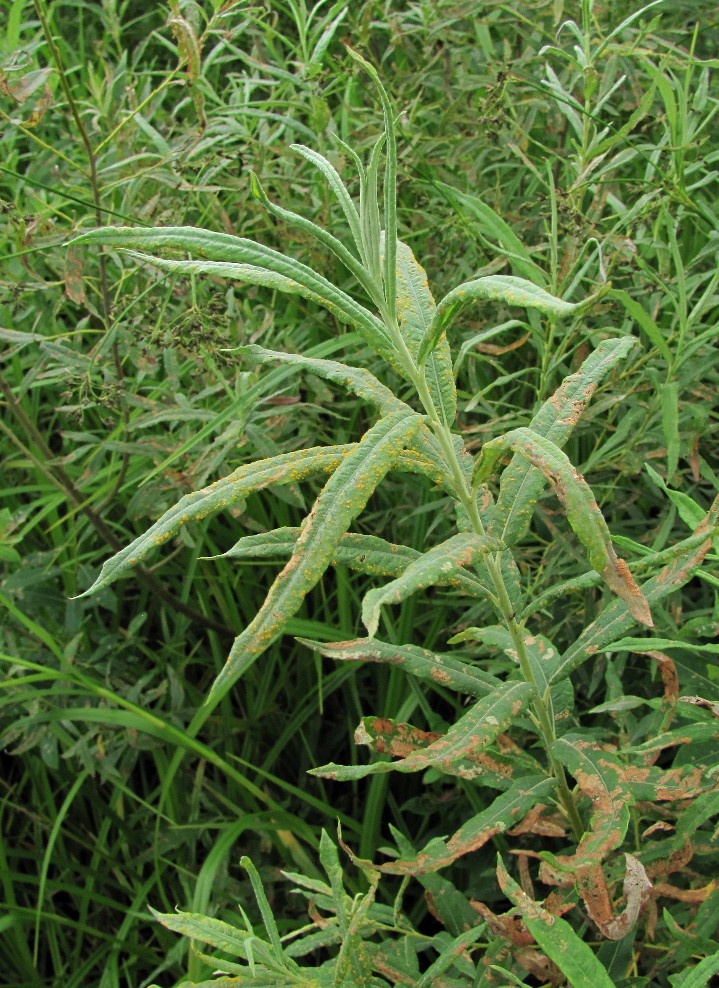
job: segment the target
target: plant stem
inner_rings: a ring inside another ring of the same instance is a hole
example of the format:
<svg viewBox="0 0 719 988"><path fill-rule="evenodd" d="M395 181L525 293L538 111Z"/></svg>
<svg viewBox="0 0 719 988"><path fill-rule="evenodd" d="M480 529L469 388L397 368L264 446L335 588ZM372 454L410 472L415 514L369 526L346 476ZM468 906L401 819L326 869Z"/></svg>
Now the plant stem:
<svg viewBox="0 0 719 988"><path fill-rule="evenodd" d="M556 735L550 697L541 691L528 656L524 639L524 624L517 621L500 566L498 555L489 555L485 563L495 591L497 604L515 648L523 678L533 686L535 718L559 792L559 799L577 840L581 839L585 830L562 764L552 757L550 749ZM468 485L458 460L449 426L440 419L426 381L424 366L418 368L411 357L397 326L389 325L390 332L401 353L444 455L460 501L465 509L476 534L485 535L485 528L477 507L476 499Z"/></svg>

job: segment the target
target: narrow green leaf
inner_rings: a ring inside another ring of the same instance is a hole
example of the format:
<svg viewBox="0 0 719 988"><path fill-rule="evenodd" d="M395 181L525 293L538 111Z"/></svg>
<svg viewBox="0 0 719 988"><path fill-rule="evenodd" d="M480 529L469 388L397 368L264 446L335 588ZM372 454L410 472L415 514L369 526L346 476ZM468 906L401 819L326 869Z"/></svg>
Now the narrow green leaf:
<svg viewBox="0 0 719 988"><path fill-rule="evenodd" d="M418 551L406 546L390 543L378 537L353 533L345 533L337 546L330 565L343 565L355 571L369 575L397 577L404 573L408 566L422 556ZM286 527L258 535L244 537L223 554L211 558L257 558L284 559L292 556L301 528ZM487 592L472 573L463 572L437 583L438 586L450 585L474 597L484 597Z"/></svg>
<svg viewBox="0 0 719 988"><path fill-rule="evenodd" d="M377 305L381 301L375 285L362 264L340 241L327 231L310 220L284 208L272 202L268 197L258 178L254 172L250 171L251 186L253 194L271 214L284 221L294 225L307 232L328 249L345 265Z"/></svg>
<svg viewBox="0 0 719 988"><path fill-rule="evenodd" d="M171 227L154 230L131 227L104 227L79 236L70 243L97 243L125 249L162 269L182 273L203 273L265 286L307 298L325 307L339 319L354 326L366 342L401 374L405 375L382 322L366 309L311 268L277 251L246 239L192 227ZM166 260L155 256L155 251L167 249L185 251L204 260Z"/></svg>
<svg viewBox="0 0 719 988"><path fill-rule="evenodd" d="M397 315L400 332L415 363L418 359L420 345L432 322L437 306L429 288L425 271L416 260L412 251L406 244L398 240L396 261L397 269ZM450 349L445 335L425 362L425 374L428 387L436 408L446 425L451 426L456 416L457 398Z"/></svg>
<svg viewBox="0 0 719 988"><path fill-rule="evenodd" d="M477 196L457 190L442 182L436 180L433 185L464 221L471 236L479 235L486 244L505 255L519 276L543 287L547 285L547 275L531 258L526 249L509 224L485 202Z"/></svg>
<svg viewBox="0 0 719 988"><path fill-rule="evenodd" d="M632 349L636 341L631 336L602 341L583 363L578 371L566 378L552 396L544 402L532 419L529 428L562 449L601 380ZM546 482L544 475L525 458L516 453L502 474L499 493L489 529L490 534L497 536L508 545L513 545L523 537L529 526L534 508Z"/></svg>
<svg viewBox="0 0 719 988"><path fill-rule="evenodd" d="M719 974L719 952L713 956L705 958L689 971L684 972L679 975L679 980L673 981L673 988L706 988L710 983L712 977Z"/></svg>
<svg viewBox="0 0 719 988"><path fill-rule="evenodd" d="M246 855L240 859L240 864L248 874L262 919L270 941L278 965L285 966L282 946L277 926L272 909L268 900L259 874L253 863Z"/></svg>
<svg viewBox="0 0 719 988"><path fill-rule="evenodd" d="M396 283L397 221L396 196L396 172L397 168L396 143L394 128L394 113L387 93L374 66L350 47L346 45L348 54L369 74L379 94L383 109L386 152L384 183L384 229L387 240L383 270L386 298L390 322L394 323L396 315Z"/></svg>
<svg viewBox="0 0 719 988"><path fill-rule="evenodd" d="M440 342L448 327L458 312L465 306L480 300L487 300L536 310L553 317L564 317L570 315L589 303L569 303L557 298L531 282L514 276L491 275L464 283L453 290L441 300L437 307L433 321L421 344L419 352L419 362L423 362Z"/></svg>
<svg viewBox="0 0 719 988"><path fill-rule="evenodd" d="M290 149L298 153L316 167L324 175L341 206L358 249L362 256L362 239L359 214L353 201L347 189L340 176L332 164L322 155L318 152L301 144L291 144Z"/></svg>
<svg viewBox="0 0 719 988"><path fill-rule="evenodd" d="M649 607L625 562L616 556L608 528L590 488L565 455L554 443L526 428L519 428L485 444L477 461L475 483L479 484L489 475L500 456L509 449L525 458L549 480L565 509L569 523L577 536L587 550L590 564L601 576L607 585L624 601L635 620L651 627L653 623Z"/></svg>
<svg viewBox="0 0 719 988"><path fill-rule="evenodd" d="M155 522L150 529L104 563L99 575L91 587L79 596L85 596L101 589L132 568L156 547L163 544L179 532L182 527L192 521L200 520L245 498L250 493L274 484L290 484L320 473L332 473L357 447L357 443L331 447L318 447L280 455L241 466L226 477L198 491L186 495Z"/></svg>
<svg viewBox="0 0 719 988"><path fill-rule="evenodd" d="M214 703L279 635L286 622L296 613L309 590L316 584L330 563L339 541L357 515L362 511L374 490L395 462L401 449L411 440L418 427L419 417L401 410L382 419L364 435L360 442L338 467L323 489L304 523L292 557L274 582L260 610L248 627L234 642L226 664L214 683L207 703Z"/></svg>
<svg viewBox="0 0 719 988"><path fill-rule="evenodd" d="M360 662L364 661L401 666L406 672L419 678L464 693L479 697L484 696L501 686L501 680L450 655L435 653L415 645L393 645L374 638L359 639L335 643L324 643L298 638L301 643L325 656L336 660Z"/></svg>
<svg viewBox="0 0 719 988"><path fill-rule="evenodd" d="M498 540L472 533L459 533L423 554L405 570L402 576L383 586L369 591L365 596L362 607L362 619L372 638L376 632L379 622L381 605L399 603L417 591L436 584L439 580L448 581L459 570L475 563L489 553L499 551L503 546Z"/></svg>
<svg viewBox="0 0 719 988"><path fill-rule="evenodd" d="M623 306L627 313L635 322L668 363L672 364L672 355L668 345L655 321L650 317L641 304L622 290L612 289L608 294L610 298L616 299Z"/></svg>
<svg viewBox="0 0 719 988"><path fill-rule="evenodd" d="M497 873L501 888L513 904L519 908L524 922L541 949L565 976L572 988L616 988L606 970L589 947L574 931L568 922L550 913L529 897L511 877L499 858Z"/></svg>
<svg viewBox="0 0 719 988"><path fill-rule="evenodd" d="M424 748L413 751L404 758L394 762L381 762L363 766L339 766L331 764L312 770L311 774L333 779L355 779L370 775L398 771L403 773L420 771L432 767L455 774L454 767L460 762L467 761L461 767L463 777L471 778L482 773L482 765L472 766L467 759L478 750L484 748L509 727L529 701L534 692L530 684L520 681L512 681L503 684L490 694L481 699L443 735ZM359 743L365 743L365 739L360 730Z"/></svg>

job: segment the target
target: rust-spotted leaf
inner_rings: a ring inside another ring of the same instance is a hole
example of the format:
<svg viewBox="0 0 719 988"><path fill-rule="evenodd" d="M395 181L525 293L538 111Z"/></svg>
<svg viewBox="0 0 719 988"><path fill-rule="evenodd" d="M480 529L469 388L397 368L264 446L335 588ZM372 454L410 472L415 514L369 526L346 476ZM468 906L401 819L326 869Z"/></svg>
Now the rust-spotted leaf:
<svg viewBox="0 0 719 988"><path fill-rule="evenodd" d="M291 484L317 474L332 473L357 447L357 443L340 446L320 447L284 454L244 465L227 476L198 491L186 495L174 506L167 511L146 532L106 561L93 585L79 597L98 591L132 568L154 549L165 543L180 531L183 526L193 521L201 520L243 499L253 492L274 484Z"/></svg>
<svg viewBox="0 0 719 988"><path fill-rule="evenodd" d="M400 666L408 673L422 679L456 691L479 697L487 695L501 686L501 680L482 670L451 655L436 653L412 644L394 645L375 638L356 639L337 643L322 643L300 638L299 641L326 657L342 661L383 663Z"/></svg>
<svg viewBox="0 0 719 988"><path fill-rule="evenodd" d="M441 300L436 309L433 320L420 345L419 356L420 361L425 360L444 337L446 330L458 312L464 307L479 301L493 301L523 308L535 309L546 315L556 317L565 317L574 313L580 308L580 304L570 303L556 297L526 279L504 275L490 275L461 284Z"/></svg>
<svg viewBox="0 0 719 988"><path fill-rule="evenodd" d="M626 563L616 555L606 523L588 484L572 465L568 458L554 443L526 428L519 428L486 443L476 464L474 481L478 486L491 474L499 458L509 450L523 457L533 466L539 469L553 487L564 508L571 527L587 551L590 564L599 574L605 582L624 602L635 620L648 626L653 626L649 605L635 581Z"/></svg>
<svg viewBox="0 0 719 988"><path fill-rule="evenodd" d="M601 380L632 348L636 342L632 336L602 341L583 363L578 371L566 378L555 392L540 408L531 420L529 427L532 431L548 439L561 449L568 439ZM515 454L502 474L498 498L489 531L509 545L514 545L527 531L534 508L546 482L545 476L524 457Z"/></svg>
<svg viewBox="0 0 719 988"><path fill-rule="evenodd" d="M555 780L540 776L527 776L520 779L507 791L498 796L487 808L470 819L448 839L433 839L411 859L400 859L387 864L375 865L381 872L398 875L415 875L438 871L461 857L481 849L495 836L504 832L519 823L536 803L546 802L551 798L555 788Z"/></svg>
<svg viewBox="0 0 719 988"><path fill-rule="evenodd" d="M436 584L450 582L459 571L477 562L490 553L499 551L503 546L495 539L470 533L460 533L420 555L404 572L400 577L381 587L373 589L366 594L362 606L362 619L371 637L376 633L379 624L380 608L386 604L397 604L419 590Z"/></svg>
<svg viewBox="0 0 719 988"><path fill-rule="evenodd" d="M355 779L368 775L398 771L403 773L420 771L432 767L468 778L481 774L481 767L465 763L465 759L488 745L508 728L528 703L535 691L531 685L522 681L512 681L502 684L490 694L481 699L444 734L425 747L412 752L400 760L393 762L383 762L362 766L340 766L331 764L312 770L312 774L333 779Z"/></svg>
<svg viewBox="0 0 719 988"><path fill-rule="evenodd" d="M365 434L360 442L343 461L326 484L305 521L291 558L273 583L260 610L247 628L234 642L225 666L213 684L207 703L213 704L280 634L285 623L296 613L309 590L316 584L332 560L337 545L354 519L363 509L373 492L397 459L401 450L410 442L418 427L419 417L413 413L400 410L382 419Z"/></svg>
<svg viewBox="0 0 719 988"><path fill-rule="evenodd" d="M337 546L331 562L332 566L343 565L355 571L374 576L398 577L422 555L419 551L403 545L390 543L376 536L353 533L345 533ZM301 528L285 527L257 535L243 537L223 554L212 558L244 558L283 559L291 557L301 532ZM451 586L465 594L475 597L486 597L486 590L474 574L463 571L436 582L438 586Z"/></svg>
<svg viewBox="0 0 719 988"><path fill-rule="evenodd" d="M642 585L641 590L650 607L664 599L687 582L712 548L712 534L719 518L719 496L693 535L677 546L673 552L674 557L652 578ZM619 601L612 601L602 612L580 635L576 640L562 655L550 679L555 682L567 677L582 663L596 654L605 646L618 639L630 629L634 622L625 605Z"/></svg>
<svg viewBox="0 0 719 988"><path fill-rule="evenodd" d="M541 949L559 969L573 988L616 988L605 968L588 945L564 919L549 912L529 896L511 877L499 858L497 873L501 889L514 905L520 910L523 921Z"/></svg>

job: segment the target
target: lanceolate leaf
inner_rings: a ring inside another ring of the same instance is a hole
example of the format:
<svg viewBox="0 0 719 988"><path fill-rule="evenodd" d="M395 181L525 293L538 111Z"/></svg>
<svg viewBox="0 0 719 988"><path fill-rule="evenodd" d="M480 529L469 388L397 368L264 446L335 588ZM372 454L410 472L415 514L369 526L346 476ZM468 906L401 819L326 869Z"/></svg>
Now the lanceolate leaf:
<svg viewBox="0 0 719 988"><path fill-rule="evenodd" d="M438 305L433 321L420 346L419 358L422 362L440 342L447 328L455 316L464 306L480 300L496 301L509 305L535 309L547 315L558 317L568 316L580 308L580 304L569 303L557 298L531 282L514 276L491 275L464 283L451 291Z"/></svg>
<svg viewBox="0 0 719 988"><path fill-rule="evenodd" d="M186 495L173 507L164 513L150 529L106 562L94 584L82 596L95 592L107 585L133 567L155 548L165 543L189 522L202 519L246 497L252 492L274 484L288 484L297 482L319 473L332 473L357 447L357 443L331 447L317 447L272 457L242 466L226 477L198 491Z"/></svg>
<svg viewBox="0 0 719 988"><path fill-rule="evenodd" d="M331 764L312 770L312 774L333 779L355 779L374 774L381 774L393 771L408 772L420 771L431 767L470 777L481 773L463 765L461 773L453 772L453 766L480 749L484 748L508 728L529 701L534 692L533 687L522 681L512 681L503 684L490 694L480 700L443 735L425 748L415 751L397 762L382 762L364 766L339 766Z"/></svg>
<svg viewBox="0 0 719 988"><path fill-rule="evenodd" d="M603 341L583 363L579 371L566 378L557 390L540 408L531 421L529 428L562 449L601 380L619 360L623 359L636 343L632 336ZM503 472L496 505L489 531L509 545L514 545L527 531L534 508L546 482L544 475L525 458L516 454Z"/></svg>
<svg viewBox="0 0 719 988"><path fill-rule="evenodd" d="M264 362L274 360L289 363L338 384L378 407L383 415L409 407L398 398L369 372L363 369L346 365L340 362L268 350L258 346L250 345L238 349L250 357ZM452 478L444 465L444 457L433 434L423 420L420 424L410 447L401 454L397 462L397 469L424 475L434 483L450 493L455 494Z"/></svg>
<svg viewBox="0 0 719 988"><path fill-rule="evenodd" d="M163 269L183 273L203 273L273 288L279 291L302 295L325 307L338 318L353 325L372 348L386 359L401 375L405 374L381 321L370 312L311 268L277 251L246 239L190 227L170 227L157 230L129 227L104 227L78 237L73 243L95 243L124 248L133 252L141 251L139 257ZM155 256L153 252L166 249L183 250L207 260L164 260Z"/></svg>
<svg viewBox="0 0 719 988"><path fill-rule="evenodd" d="M649 626L653 625L649 607L625 562L616 556L605 520L588 485L566 456L554 443L526 428L519 428L485 444L477 465L476 484L491 474L495 463L508 448L524 458L550 481L565 510L572 529L588 551L590 565L599 573L610 588L624 601L635 620Z"/></svg>
<svg viewBox="0 0 719 988"><path fill-rule="evenodd" d="M622 938L636 922L644 899L651 886L641 863L627 855L625 887L626 905L622 913L615 915L601 864L623 842L629 822L629 806L634 793L623 767L616 755L577 735L567 735L551 744L551 754L567 767L576 780L580 788L592 801L593 810L588 829L578 845L575 856L567 861L572 865L578 888L591 918L609 939L617 940Z"/></svg>
<svg viewBox="0 0 719 988"><path fill-rule="evenodd" d="M551 689L550 680L560 656L554 645L544 636L531 634L525 631L523 635L524 650L532 670L539 694L547 706L553 722L569 718L573 707L573 691ZM518 665L519 659L514 641L509 631L501 625L483 628L467 628L449 640L449 645L470 640L475 640L485 645L500 649Z"/></svg>
<svg viewBox="0 0 719 988"><path fill-rule="evenodd" d="M502 745L509 748L509 754L504 754L498 750L498 744L466 752L462 756L443 764L441 770L446 773L473 780L485 785L503 790L507 789L515 778L541 771L541 766L530 756L513 746L505 735ZM380 754L388 754L398 758L406 758L415 751L426 748L441 739L442 735L421 730L411 725L386 718L369 716L363 718L355 733L354 739L356 744L363 744Z"/></svg>
<svg viewBox="0 0 719 988"><path fill-rule="evenodd" d="M495 836L518 824L535 804L549 800L554 792L555 780L540 776L528 776L520 779L506 792L497 797L490 806L468 821L448 840L440 839L432 840L412 859L395 861L374 867L387 874L414 875L437 871L447 866L460 857L480 849Z"/></svg>
<svg viewBox="0 0 719 988"><path fill-rule="evenodd" d="M556 682L570 675L576 668L606 645L620 638L633 626L634 622L625 605L619 601L612 601L596 620L592 622L561 657L552 676L552 682ZM694 538L687 540L690 546L685 553L673 559L654 577L642 585L642 592L651 608L689 580L696 567L700 565L712 546L712 538L708 535L704 541L697 544ZM696 529L695 536L714 529L719 513L719 496L714 503L704 522Z"/></svg>
<svg viewBox="0 0 719 988"><path fill-rule="evenodd" d="M402 409L409 410L409 406L404 403L367 370L347 365L337 361L307 357L302 355L269 350L256 345L246 345L235 351L261 362L276 361L294 365L324 379L336 383L379 408L382 416Z"/></svg>
<svg viewBox="0 0 719 988"><path fill-rule="evenodd" d="M327 483L304 522L292 556L274 582L262 607L248 627L234 642L226 664L213 685L208 702L212 702L229 689L232 684L279 635L283 626L298 610L305 596L318 581L332 560L337 544L356 516L362 511L374 490L394 463L403 447L410 442L419 424L419 417L403 410L384 418L368 431L357 446L344 460Z"/></svg>
<svg viewBox="0 0 719 988"><path fill-rule="evenodd" d="M339 541L331 561L331 565L344 565L355 571L375 576L397 577L404 573L408 566L422 556L420 552L409 547L390 543L378 537L347 532ZM228 551L214 558L260 558L283 559L292 555L302 529L286 527L263 534L243 537ZM475 576L468 572L459 572L436 584L440 586L450 585L474 597L485 597L486 591Z"/></svg>
<svg viewBox="0 0 719 988"><path fill-rule="evenodd" d="M322 643L300 638L299 641L323 655L336 660L360 662L367 661L401 666L406 672L419 678L457 691L479 697L485 696L502 685L501 680L478 668L449 655L435 653L415 645L393 645L375 638L359 639L336 643Z"/></svg>
<svg viewBox="0 0 719 988"><path fill-rule="evenodd" d="M461 569L479 561L483 556L500 550L503 546L497 540L472 533L459 533L423 554L405 570L401 577L366 594L362 608L362 619L371 637L375 634L379 621L380 609L383 604L400 602L418 590L448 579Z"/></svg>
<svg viewBox="0 0 719 988"><path fill-rule="evenodd" d="M520 909L524 922L539 946L549 959L555 963L573 988L616 988L604 967L587 944L574 931L568 922L550 913L527 895L524 891L510 876L499 859L497 872L500 886L512 903Z"/></svg>
<svg viewBox="0 0 719 988"><path fill-rule="evenodd" d="M429 289L426 273L416 260L412 251L405 243L397 241L397 316L401 334L413 359L417 361L421 342L431 325L437 306ZM456 390L450 348L444 335L426 361L425 372L428 387L439 415L447 425L451 427L456 415Z"/></svg>
<svg viewBox="0 0 719 988"><path fill-rule="evenodd" d="M299 144L291 144L290 149L298 153L317 167L325 177L336 196L342 208L358 250L362 253L362 239L360 225L360 218L355 205L349 193L340 176L334 167L325 157L315 150Z"/></svg>

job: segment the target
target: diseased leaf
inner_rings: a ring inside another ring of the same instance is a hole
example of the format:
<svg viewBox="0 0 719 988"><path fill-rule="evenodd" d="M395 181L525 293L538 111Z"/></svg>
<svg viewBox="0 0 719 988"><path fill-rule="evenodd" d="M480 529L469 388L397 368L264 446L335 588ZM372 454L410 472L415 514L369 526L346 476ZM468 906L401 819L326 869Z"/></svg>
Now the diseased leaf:
<svg viewBox="0 0 719 988"><path fill-rule="evenodd" d="M573 707L573 692L550 687L550 680L560 656L554 645L544 636L531 634L525 631L522 636L525 653L530 664L539 693L547 707L553 723L570 717ZM470 640L475 640L491 647L501 649L514 663L519 664L519 656L510 632L502 626L493 626L484 628L467 628L449 640L449 645Z"/></svg>
<svg viewBox="0 0 719 988"><path fill-rule="evenodd" d="M651 627L653 623L649 607L625 562L616 556L605 520L588 485L566 456L554 443L526 428L519 428L485 444L476 466L475 483L479 484L490 475L497 460L508 448L519 454L540 470L551 483L566 512L571 527L587 550L590 564L602 577L605 582L624 602L635 620Z"/></svg>
<svg viewBox="0 0 719 988"><path fill-rule="evenodd" d="M318 581L330 563L337 544L353 520L363 509L372 493L396 460L401 449L410 441L418 426L419 419L416 415L400 411L382 419L364 435L359 444L349 453L324 487L304 523L292 557L275 580L262 606L248 627L234 642L226 664L214 682L207 704L215 702L278 636L285 624L298 610L305 596Z"/></svg>
<svg viewBox="0 0 719 988"><path fill-rule="evenodd" d="M550 913L537 902L531 899L511 877L499 858L497 872L500 886L512 903L519 908L525 924L541 949L559 969L573 988L616 988L606 970L590 948L574 931L566 921Z"/></svg>
<svg viewBox="0 0 719 988"><path fill-rule="evenodd" d="M561 858L565 863L571 865L581 895L591 918L606 937L613 940L622 939L635 924L651 887L642 863L626 854L625 896L626 904L623 913L615 915L601 864L623 842L629 822L629 805L633 797L633 787L618 757L578 735L566 735L552 744L550 753L565 765L575 778L580 788L592 800L593 810L588 829L580 841L573 858Z"/></svg>
<svg viewBox="0 0 719 988"><path fill-rule="evenodd" d="M248 943L256 961L280 969L285 966L277 965L271 946L258 938L254 933L239 929L223 921L203 915L179 911L173 914L163 914L151 910L155 919L168 929L214 948L226 952L235 957L248 958ZM296 963L289 961L293 968L299 970Z"/></svg>
<svg viewBox="0 0 719 988"><path fill-rule="evenodd" d="M508 788L514 779L541 771L541 766L532 758L515 746L507 736L500 736L496 745L465 753L462 757L443 764L440 771L463 778L470 778L480 784L503 790ZM363 744L380 754L387 754L399 758L406 758L414 752L428 747L442 738L441 734L421 730L411 725L386 718L368 716L363 718L355 733L354 740L357 745ZM500 743L509 752L505 755L498 750Z"/></svg>
<svg viewBox="0 0 719 988"><path fill-rule="evenodd" d="M378 537L347 532L338 544L330 565L343 565L355 571L375 576L400 576L408 566L421 556L420 552L407 546L390 543ZM301 528L288 527L257 535L244 537L224 553L209 558L258 558L283 559L291 556L298 538L301 533ZM480 598L486 596L486 590L472 572L460 572L438 582L436 586L451 586L471 596Z"/></svg>
<svg viewBox="0 0 719 988"><path fill-rule="evenodd" d="M352 366L334 360L314 358L298 354L269 350L256 345L246 345L238 348L234 351L259 362L280 362L293 365L326 380L332 381L376 406L383 416L403 408L409 411L409 406L396 397L393 392L379 381L375 376L365 369Z"/></svg>
<svg viewBox="0 0 719 988"><path fill-rule="evenodd" d="M429 910L445 927L452 936L456 936L477 925L477 915L465 896L456 888L452 882L435 873L417 875L417 880L425 890L425 897ZM395 827L390 824L390 829L401 858L407 860L415 854L415 849L408 839Z"/></svg>
<svg viewBox="0 0 719 988"><path fill-rule="evenodd" d="M618 639L630 629L634 622L624 602L614 601L608 605L596 620L589 625L562 656L552 676L552 683L569 676L576 668L610 642ZM689 546L684 553L674 558L654 577L642 585L642 592L650 607L662 600L689 580L695 568L700 565L712 546L712 539L708 535L705 540L697 543L695 538L688 540ZM694 534L696 536L714 529L719 513L719 496L705 518Z"/></svg>
<svg viewBox="0 0 719 988"><path fill-rule="evenodd" d="M442 339L449 325L457 314L464 306L480 300L488 300L525 308L535 309L546 315L557 317L568 316L587 303L569 303L557 298L531 282L514 276L500 275L491 275L464 283L453 290L441 300L437 307L432 323L422 341L419 351L419 362L425 360Z"/></svg>
<svg viewBox="0 0 719 988"><path fill-rule="evenodd" d="M625 358L637 341L631 336L601 342L584 362L579 370L565 379L557 390L540 408L532 419L529 428L534 432L553 442L560 450L564 446L601 380L620 360ZM522 538L528 529L535 506L546 482L544 474L521 455L516 454L502 473L499 493L488 531L509 545L513 545Z"/></svg>
<svg viewBox="0 0 719 988"><path fill-rule="evenodd" d="M324 643L298 638L301 643L325 656L336 660L360 662L365 661L402 666L405 671L417 677L457 691L480 697L488 694L502 685L501 680L450 655L435 653L414 645L393 645L375 638L358 639L336 643Z"/></svg>
<svg viewBox="0 0 719 988"><path fill-rule="evenodd" d="M397 316L401 334L413 359L417 362L421 342L427 332L435 314L436 305L429 288L425 271L416 260L412 251L405 243L397 241ZM425 372L428 387L436 408L446 425L451 426L455 419L457 402L452 361L448 343L445 335L439 341L425 363Z"/></svg>
<svg viewBox="0 0 719 988"><path fill-rule="evenodd" d="M91 587L79 596L84 596L98 591L132 568L156 547L165 543L190 522L200 520L245 498L250 493L274 484L290 484L320 473L332 473L357 447L357 443L331 447L318 447L280 455L241 466L226 477L214 482L207 487L184 496L178 503L167 511L145 533L104 563L99 575Z"/></svg>
<svg viewBox="0 0 719 988"><path fill-rule="evenodd" d="M542 776L528 776L520 779L506 792L497 797L490 806L468 821L450 839L433 839L414 858L406 860L400 859L387 864L374 866L384 873L402 875L417 875L440 870L460 857L480 849L497 834L502 833L518 823L535 803L547 801L555 790L555 780Z"/></svg>
<svg viewBox="0 0 719 988"><path fill-rule="evenodd" d="M479 749L484 748L508 728L535 692L531 685L521 681L511 681L502 684L490 694L481 699L444 734L424 747L411 752L407 756L396 762L381 762L363 766L338 766L332 763L312 770L311 774L333 779L355 779L370 775L392 772L416 772L431 767L467 778L473 778L483 773L481 764L472 764L471 757ZM356 743L368 743L362 724L355 738Z"/></svg>
<svg viewBox="0 0 719 988"><path fill-rule="evenodd" d="M475 563L488 553L498 551L503 547L497 540L472 533L460 533L424 553L411 563L400 577L381 587L369 591L365 596L362 607L362 619L371 637L376 633L379 622L381 605L399 603L415 592L442 581L447 581L459 570Z"/></svg>

